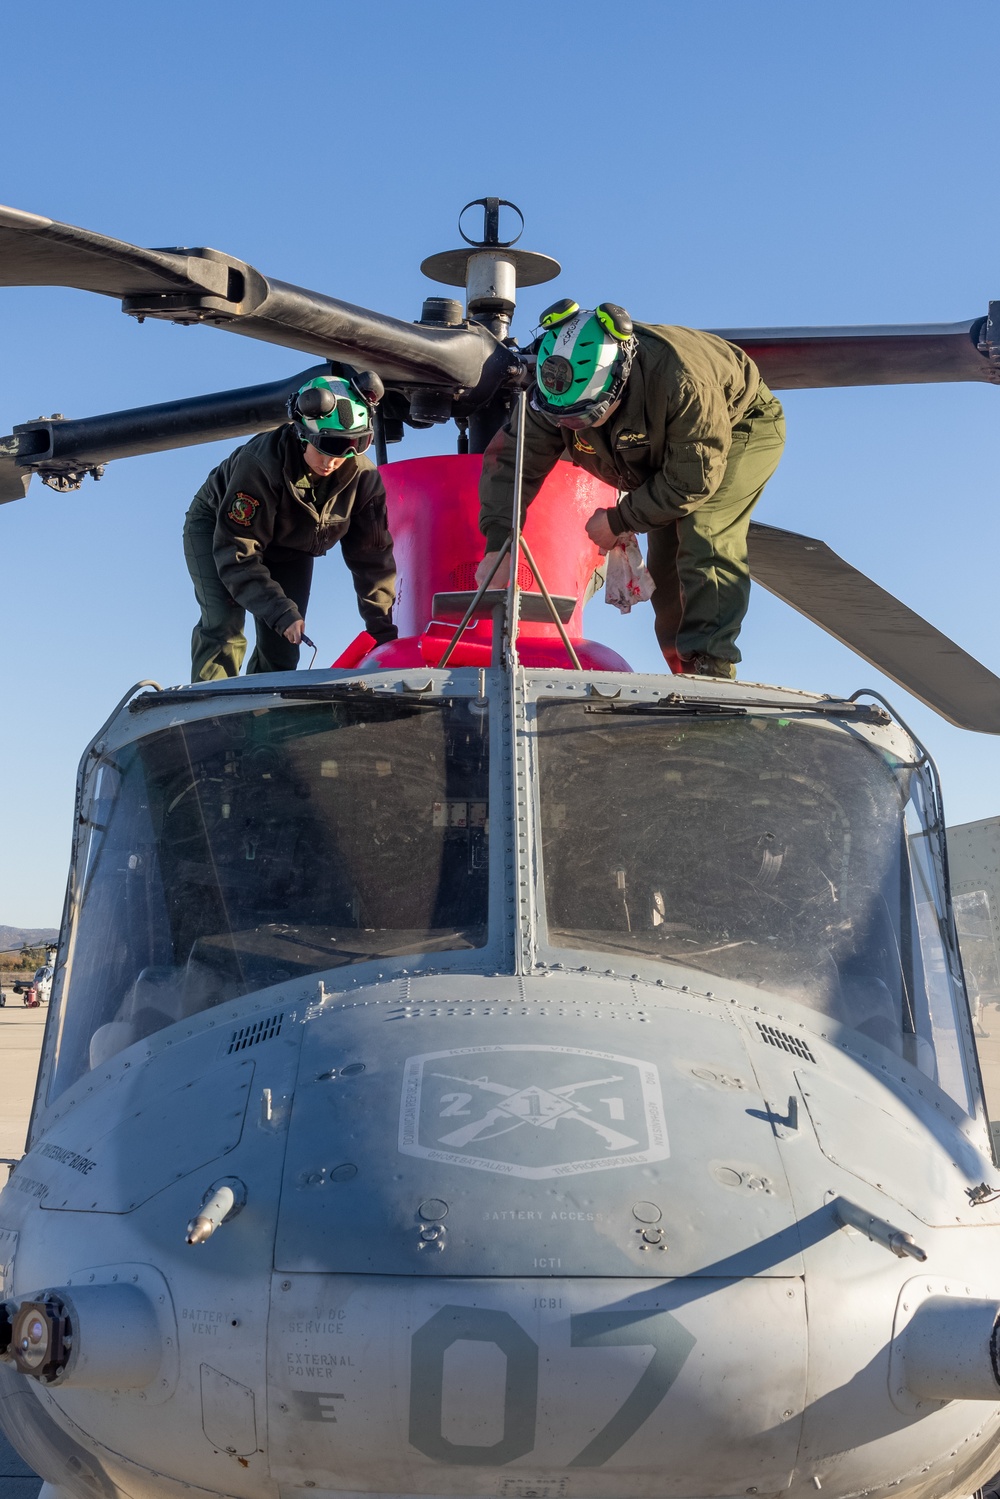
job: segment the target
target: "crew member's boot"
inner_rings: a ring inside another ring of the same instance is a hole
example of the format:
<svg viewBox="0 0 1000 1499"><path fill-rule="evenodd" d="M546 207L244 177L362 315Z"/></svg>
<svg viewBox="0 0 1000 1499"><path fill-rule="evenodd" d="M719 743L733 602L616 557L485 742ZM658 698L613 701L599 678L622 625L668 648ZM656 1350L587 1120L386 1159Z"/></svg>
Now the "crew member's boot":
<svg viewBox="0 0 1000 1499"><path fill-rule="evenodd" d="M680 662L680 674L703 676L727 680L736 680L736 664L730 661L703 653L698 653L688 658L682 658Z"/></svg>

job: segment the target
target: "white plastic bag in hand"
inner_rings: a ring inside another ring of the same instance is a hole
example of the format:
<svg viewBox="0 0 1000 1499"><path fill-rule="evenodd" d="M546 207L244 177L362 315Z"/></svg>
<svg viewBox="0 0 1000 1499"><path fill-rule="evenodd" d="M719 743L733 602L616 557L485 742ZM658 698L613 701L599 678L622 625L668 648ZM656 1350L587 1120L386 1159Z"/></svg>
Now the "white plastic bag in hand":
<svg viewBox="0 0 1000 1499"><path fill-rule="evenodd" d="M643 561L636 537L633 533L626 532L620 535L614 547L607 556L606 568L605 601L626 615L635 604L647 601L655 591L655 585Z"/></svg>

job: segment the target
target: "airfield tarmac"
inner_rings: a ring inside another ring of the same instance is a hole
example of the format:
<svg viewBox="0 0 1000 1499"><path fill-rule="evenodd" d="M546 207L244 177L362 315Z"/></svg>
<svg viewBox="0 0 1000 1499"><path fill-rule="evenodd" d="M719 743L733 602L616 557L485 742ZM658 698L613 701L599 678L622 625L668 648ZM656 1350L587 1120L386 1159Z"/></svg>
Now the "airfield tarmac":
<svg viewBox="0 0 1000 1499"><path fill-rule="evenodd" d="M32 1010L22 1006L19 997L7 990L7 1003L0 1011L0 1146L0 1157L19 1158L24 1152L27 1124L32 1102L45 1022L48 1011L44 1005ZM0 1174L0 1184L6 1180Z"/></svg>
<svg viewBox="0 0 1000 1499"><path fill-rule="evenodd" d="M47 1006L28 1010L20 1004L19 997L8 992L7 1003L0 1011L0 1157L20 1157L24 1151L26 1130L32 1101L47 1011ZM17 1456L0 1431L0 1499L36 1499L42 1480ZM6 1181L6 1168L0 1167L0 1185Z"/></svg>

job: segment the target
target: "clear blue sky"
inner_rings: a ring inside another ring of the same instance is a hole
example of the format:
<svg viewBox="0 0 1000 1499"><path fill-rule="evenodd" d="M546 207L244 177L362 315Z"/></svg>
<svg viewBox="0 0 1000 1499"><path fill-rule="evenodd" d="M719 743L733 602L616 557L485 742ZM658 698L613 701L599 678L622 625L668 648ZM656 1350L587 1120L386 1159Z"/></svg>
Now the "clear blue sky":
<svg viewBox="0 0 1000 1499"><path fill-rule="evenodd" d="M1000 292L996 106L991 81L1000 29L996 0L839 0L835 6L780 0L755 8L730 0L514 0L489 7L464 0L384 0L368 7L327 0L301 10L267 0L173 0L166 6L50 0L43 14L8 4L0 21L4 69L0 201L146 245L216 245L267 273L408 319L434 289L418 272L422 257L454 244L457 209L490 192L519 202L528 220L523 244L561 259L561 280L523 295L515 331L526 338L541 307L558 295L624 303L638 318L708 327L956 320L979 315ZM135 679L185 680L194 610L179 541L189 497L228 447L219 444L113 464L102 481L63 497L34 482L28 500L0 508L5 639L0 661L0 924L55 925L61 910L77 757L106 714ZM997 670L998 389L956 385L787 394L788 451L758 510L759 520L819 535ZM0 432L40 414L88 415L292 374L310 359L216 331L127 320L113 301L65 289L1 290ZM745 677L839 693L880 686L925 738L942 768L950 823L997 814L998 742L948 727L798 616L757 589L742 640ZM319 563L307 627L329 661L359 628L341 562ZM648 609L623 620L595 602L587 626L644 670L659 669ZM394 456L453 450L452 426L409 438Z"/></svg>

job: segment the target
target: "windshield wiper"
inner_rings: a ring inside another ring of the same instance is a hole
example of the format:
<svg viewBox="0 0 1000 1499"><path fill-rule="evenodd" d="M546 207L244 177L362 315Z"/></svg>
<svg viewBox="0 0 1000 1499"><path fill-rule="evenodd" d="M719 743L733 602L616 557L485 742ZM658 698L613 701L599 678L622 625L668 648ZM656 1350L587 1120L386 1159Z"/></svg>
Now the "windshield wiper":
<svg viewBox="0 0 1000 1499"><path fill-rule="evenodd" d="M748 708L720 701L673 700L669 697L653 701L620 703L616 701L585 705L584 712L590 714L626 714L667 717L748 717Z"/></svg>
<svg viewBox="0 0 1000 1499"><path fill-rule="evenodd" d="M599 704L586 703L584 711L588 713L626 713L664 716L725 717L741 717L764 709L780 718L818 716L853 719L879 725L889 722L888 716L876 706L843 700L829 699L807 704L784 704L755 699L739 704L727 699L703 699L685 698L675 692L662 698L643 702L606 701Z"/></svg>
<svg viewBox="0 0 1000 1499"><path fill-rule="evenodd" d="M411 688L403 684L386 689L377 689L361 681L314 683L283 687L252 685L233 687L227 683L209 684L147 692L133 699L129 704L130 712L140 712L157 706L171 706L178 703L198 703L210 697L233 696L240 698L255 696L268 696L286 700L331 700L347 698L384 701L405 700L407 706L441 707L442 697L426 698L424 688Z"/></svg>

